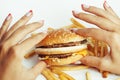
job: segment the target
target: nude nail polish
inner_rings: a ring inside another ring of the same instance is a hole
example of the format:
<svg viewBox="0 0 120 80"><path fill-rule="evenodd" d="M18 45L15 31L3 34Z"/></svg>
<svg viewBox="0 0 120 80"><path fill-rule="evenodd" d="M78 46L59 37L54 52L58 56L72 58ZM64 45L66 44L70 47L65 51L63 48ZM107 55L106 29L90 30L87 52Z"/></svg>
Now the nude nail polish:
<svg viewBox="0 0 120 80"><path fill-rule="evenodd" d="M40 20L39 23L44 23L44 20Z"/></svg>
<svg viewBox="0 0 120 80"><path fill-rule="evenodd" d="M75 14L79 14L81 12L73 10L72 12Z"/></svg>
<svg viewBox="0 0 120 80"><path fill-rule="evenodd" d="M91 6L84 4L80 5L84 8L89 8Z"/></svg>
<svg viewBox="0 0 120 80"><path fill-rule="evenodd" d="M11 14L10 12L6 18L6 20L10 20L11 16Z"/></svg>
<svg viewBox="0 0 120 80"><path fill-rule="evenodd" d="M73 32L75 32L79 29L75 28L69 29Z"/></svg>
<svg viewBox="0 0 120 80"><path fill-rule="evenodd" d="M26 15L27 17L31 15L33 11L31 9L30 11L26 13Z"/></svg>
<svg viewBox="0 0 120 80"><path fill-rule="evenodd" d="M73 10L72 12L74 17L78 18L79 16L80 11L79 13L79 11L75 11Z"/></svg>

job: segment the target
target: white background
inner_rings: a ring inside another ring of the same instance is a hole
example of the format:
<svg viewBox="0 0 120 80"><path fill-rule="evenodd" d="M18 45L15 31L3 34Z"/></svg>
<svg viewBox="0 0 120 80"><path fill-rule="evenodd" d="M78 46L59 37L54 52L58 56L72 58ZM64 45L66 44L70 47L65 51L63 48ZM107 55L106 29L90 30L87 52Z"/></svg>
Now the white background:
<svg viewBox="0 0 120 80"><path fill-rule="evenodd" d="M0 0L0 25L1 25L5 17L10 13L11 13L13 17L13 20L12 25L15 22L26 13L30 10L33 10L34 14L34 15L30 22L42 20L45 20L45 24L42 30L46 29L48 27L58 28L63 26L71 24L70 19L72 16L73 18L71 10L72 11L73 10L79 11L83 11L81 9L81 4L93 5L98 7L103 8L103 4L104 0ZM106 79L101 78L101 76L97 71L93 70L89 70L91 73L93 79L91 80L114 80L118 77L114 75L111 75ZM67 72L71 75L77 79L75 80L85 80L85 75L84 73L88 70L82 70L84 71L79 71ZM120 7L119 0L108 0L109 5L113 8L116 13L120 16ZM92 27L94 25L91 25L82 21L79 22L83 23L86 26ZM44 80L43 76L40 76L36 79L39 80Z"/></svg>
<svg viewBox="0 0 120 80"><path fill-rule="evenodd" d="M45 20L45 28L48 27L54 27L54 28L63 26L67 25L71 23L69 19L72 17L73 17L71 11L73 10L82 11L81 8L81 4L85 4L97 6L103 8L103 7L102 3L103 5L104 0L0 0L0 24L1 24L5 17L10 13L11 13L13 17L13 22L11 23L14 23L16 21L26 13L30 10L33 10L34 14L34 15L30 22L42 20ZM118 15L120 15L119 0L110 0L106 1L108 2L111 7L112 5L112 7ZM88 25L89 26L88 24L84 23L84 25ZM83 23L82 20L81 22Z"/></svg>

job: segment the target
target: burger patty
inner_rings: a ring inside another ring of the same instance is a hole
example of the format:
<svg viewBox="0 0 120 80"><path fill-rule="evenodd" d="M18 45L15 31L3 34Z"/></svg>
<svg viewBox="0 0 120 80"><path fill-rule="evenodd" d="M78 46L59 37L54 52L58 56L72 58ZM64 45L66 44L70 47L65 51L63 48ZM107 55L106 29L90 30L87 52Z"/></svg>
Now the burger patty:
<svg viewBox="0 0 120 80"><path fill-rule="evenodd" d="M68 53L66 54L39 54L39 57L44 58L46 57L51 58L61 58L59 59L63 58L66 58L73 55L71 54L73 53Z"/></svg>
<svg viewBox="0 0 120 80"><path fill-rule="evenodd" d="M75 42L63 43L50 45L44 46L40 46L36 48L54 48L65 47L74 46L78 46L78 45L87 43L87 40L85 38L84 40Z"/></svg>

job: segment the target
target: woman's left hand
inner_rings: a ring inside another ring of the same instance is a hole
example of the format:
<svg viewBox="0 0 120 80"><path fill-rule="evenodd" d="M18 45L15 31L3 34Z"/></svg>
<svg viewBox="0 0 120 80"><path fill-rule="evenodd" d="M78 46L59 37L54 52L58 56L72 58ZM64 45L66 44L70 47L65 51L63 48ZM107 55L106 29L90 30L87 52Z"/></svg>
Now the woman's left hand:
<svg viewBox="0 0 120 80"><path fill-rule="evenodd" d="M93 24L100 28L99 29L97 28L87 28L75 30L71 30L78 34L86 37L91 37L97 40L103 41L104 42L108 44L110 48L110 53L104 56L105 57L88 56L85 57L81 59L81 61L82 63L87 65L90 66L95 67L99 69L104 71L108 71L112 73L119 74L120 74L120 68L119 70L120 64L120 43L119 45L120 41L120 19L112 9L107 3L106 0L103 5L104 7L104 9L99 8L92 6L86 5L82 5L82 9L87 12L89 13L87 13L77 12L73 11L73 15L77 18L85 21L92 24Z"/></svg>

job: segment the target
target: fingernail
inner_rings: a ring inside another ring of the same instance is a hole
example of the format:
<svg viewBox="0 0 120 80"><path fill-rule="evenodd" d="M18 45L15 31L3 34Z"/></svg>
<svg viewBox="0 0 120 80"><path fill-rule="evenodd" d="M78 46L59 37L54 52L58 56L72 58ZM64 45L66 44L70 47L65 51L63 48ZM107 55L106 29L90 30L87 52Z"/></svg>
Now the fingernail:
<svg viewBox="0 0 120 80"><path fill-rule="evenodd" d="M80 11L79 13L79 11L75 11L73 10L72 12L74 17L78 18L79 16Z"/></svg>
<svg viewBox="0 0 120 80"><path fill-rule="evenodd" d="M72 14L79 14L81 12L77 11L73 11L75 10L71 11L74 13Z"/></svg>
<svg viewBox="0 0 120 80"><path fill-rule="evenodd" d="M33 11L31 9L30 11L26 13L26 15L27 17L31 15Z"/></svg>
<svg viewBox="0 0 120 80"><path fill-rule="evenodd" d="M42 20L38 21L38 22L43 24L44 22L44 20Z"/></svg>
<svg viewBox="0 0 120 80"><path fill-rule="evenodd" d="M110 7L108 3L107 2L106 0L104 3L106 7Z"/></svg>
<svg viewBox="0 0 120 80"><path fill-rule="evenodd" d="M89 8L91 6L84 4L80 5L84 8Z"/></svg>
<svg viewBox="0 0 120 80"><path fill-rule="evenodd" d="M72 28L70 30L73 32L75 32L79 29L76 28Z"/></svg>
<svg viewBox="0 0 120 80"><path fill-rule="evenodd" d="M10 20L11 18L11 14L10 12L6 18L6 20Z"/></svg>

